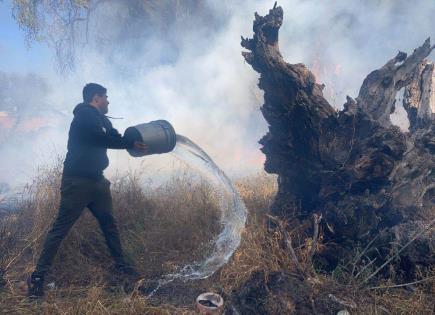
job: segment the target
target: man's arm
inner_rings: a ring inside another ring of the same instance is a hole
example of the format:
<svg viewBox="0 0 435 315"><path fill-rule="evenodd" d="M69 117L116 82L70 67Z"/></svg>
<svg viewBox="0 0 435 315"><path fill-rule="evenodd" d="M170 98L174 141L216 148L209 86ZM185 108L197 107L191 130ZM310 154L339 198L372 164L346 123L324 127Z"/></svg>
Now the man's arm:
<svg viewBox="0 0 435 315"><path fill-rule="evenodd" d="M138 141L134 141L132 147L128 147L127 149L133 149L144 154L148 152L148 145L145 144L145 143ZM109 120L107 120L107 125L108 123L109 128L106 132L111 136L115 137L116 138L123 138L119 132L114 128Z"/></svg>
<svg viewBox="0 0 435 315"><path fill-rule="evenodd" d="M73 124L76 124L76 128L78 137L85 142L89 144L101 147L112 149L129 149L134 147L134 142L129 142L125 139L114 129L109 129L104 132L100 123L97 116L91 114L85 111L82 111L75 116Z"/></svg>

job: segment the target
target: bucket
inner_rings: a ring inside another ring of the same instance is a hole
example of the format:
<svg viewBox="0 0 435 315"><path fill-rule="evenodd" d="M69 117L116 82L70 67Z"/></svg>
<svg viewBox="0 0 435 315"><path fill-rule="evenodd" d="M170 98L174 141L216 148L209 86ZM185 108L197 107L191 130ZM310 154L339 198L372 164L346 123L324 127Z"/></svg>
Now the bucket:
<svg viewBox="0 0 435 315"><path fill-rule="evenodd" d="M158 154L167 153L173 150L176 144L176 134L174 129L168 121L164 120L158 120L147 123L141 124L127 128L123 137L129 141L142 141L148 146L148 150L146 154L139 152L134 149L128 149L129 155L136 157L154 154Z"/></svg>

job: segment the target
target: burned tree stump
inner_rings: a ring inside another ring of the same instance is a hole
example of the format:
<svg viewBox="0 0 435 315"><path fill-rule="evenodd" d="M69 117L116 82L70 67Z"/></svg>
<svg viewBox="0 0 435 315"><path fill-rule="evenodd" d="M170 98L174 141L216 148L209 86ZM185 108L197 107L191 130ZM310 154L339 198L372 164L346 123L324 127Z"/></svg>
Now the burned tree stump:
<svg viewBox="0 0 435 315"><path fill-rule="evenodd" d="M279 189L271 210L272 214L289 220L297 218L299 223L305 219L304 214L321 213L323 217L323 239L331 244L320 255L325 267L332 268L357 246L364 246L375 238L380 239L372 246L379 246L374 254L380 263L395 250L389 243L397 241L400 245L434 217L435 197L435 125L430 106L433 65L425 60L433 48L428 39L410 55L400 52L379 69L372 72L366 77L356 100L348 96L343 110L336 112L322 95L323 86L316 82L315 77L305 65L286 63L279 52L278 35L283 19L283 8L275 6L265 17L256 14L253 26L254 36L250 39L242 38L241 44L247 51L241 52L245 59L260 75L259 86L264 92L264 103L261 110L269 126L269 132L259 141L266 156L265 171L278 175ZM422 251L414 251L412 246L401 254L402 258L413 253L408 262L425 266L434 266L435 259L431 253L435 247L432 228L418 240L419 246L426 246ZM397 92L405 87L405 105L411 124L411 132L405 133L391 123L390 115L394 110ZM403 272L409 275L415 272L414 265Z"/></svg>
<svg viewBox="0 0 435 315"><path fill-rule="evenodd" d="M432 116L435 111L435 99L434 86L433 78L434 74L434 64L424 59L415 69L412 75L412 80L410 84L405 87L403 104L405 109L407 112L410 123L410 131L414 132L419 129L423 129L429 126L433 118Z"/></svg>

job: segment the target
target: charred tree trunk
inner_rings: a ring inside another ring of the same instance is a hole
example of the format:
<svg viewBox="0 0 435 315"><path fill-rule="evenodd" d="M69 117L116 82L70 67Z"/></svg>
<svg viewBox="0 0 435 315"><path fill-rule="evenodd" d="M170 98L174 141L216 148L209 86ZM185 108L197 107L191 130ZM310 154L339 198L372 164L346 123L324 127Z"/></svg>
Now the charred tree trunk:
<svg viewBox="0 0 435 315"><path fill-rule="evenodd" d="M428 127L433 119L433 113L435 113L435 88L433 80L434 72L434 64L425 60L419 64L414 71L412 75L412 82L405 88L404 95L404 100L403 104L405 109L407 112L410 123L410 131L414 132L420 129Z"/></svg>
<svg viewBox="0 0 435 315"><path fill-rule="evenodd" d="M323 232L326 240L339 245L327 247L323 254L326 264L332 267L355 245L368 243L376 236L385 241L397 240L404 243L415 232L409 227L422 228L433 215L435 203L435 135L434 118L430 111L430 99L433 65L424 61L433 48L428 39L408 57L405 52L400 52L379 69L370 73L364 81L356 100L348 97L343 110L337 113L322 95L323 86L317 83L314 76L304 64L286 64L279 51L278 35L283 19L283 9L275 6L264 18L256 13L253 27L254 35L252 39L242 38L241 45L248 50L242 53L245 59L260 75L259 86L264 92L264 104L261 109L270 130L260 141L263 146L262 150L266 156L265 171L278 175L279 189L271 211L275 215L289 219L301 210L307 214L317 212L323 215ZM394 110L396 93L405 87L405 107L410 117L412 133L404 133L390 123L390 115ZM433 266L434 260L430 246L434 246L433 240L426 234L420 237L424 245L419 257L411 258L423 264ZM391 246L378 250L380 262L393 250Z"/></svg>

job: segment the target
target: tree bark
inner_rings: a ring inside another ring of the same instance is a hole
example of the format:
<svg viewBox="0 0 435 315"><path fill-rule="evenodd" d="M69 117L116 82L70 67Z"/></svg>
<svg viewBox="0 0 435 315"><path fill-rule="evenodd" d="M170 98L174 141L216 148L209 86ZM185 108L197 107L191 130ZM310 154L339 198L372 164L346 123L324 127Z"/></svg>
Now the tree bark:
<svg viewBox="0 0 435 315"><path fill-rule="evenodd" d="M434 63L425 60L417 66L412 75L412 80L410 84L405 87L403 105L407 112L410 123L410 131L414 132L419 129L428 127L433 119L432 116L435 111L435 88L433 80L434 72Z"/></svg>
<svg viewBox="0 0 435 315"><path fill-rule="evenodd" d="M429 114L428 106L433 64L424 65L425 59L433 49L428 39L410 55L400 52L379 69L372 72L365 78L356 101L348 96L343 110L337 113L322 95L323 85L316 83L315 77L304 64L286 64L279 51L278 35L283 19L283 9L275 6L265 17L255 14L253 39L242 38L241 45L249 51L241 52L246 61L260 74L259 87L264 90L264 103L261 110L269 126L269 132L259 141L266 156L265 171L278 175L279 189L271 210L274 215L300 222L310 213L322 213L324 239L339 245L326 247L323 257L326 264L333 268L343 256L358 244L367 243L382 231L390 238L396 236L401 224L413 225L412 222L427 219L434 214L435 200L435 159L434 154L435 132L433 115ZM405 87L408 116L412 108L416 108L416 116L424 118L425 123L418 126L411 122L413 133L404 133L390 123L390 115L394 110L396 93ZM415 86L421 86L422 82L425 88L417 94ZM433 265L434 258L424 261ZM399 239L407 239L402 234Z"/></svg>

